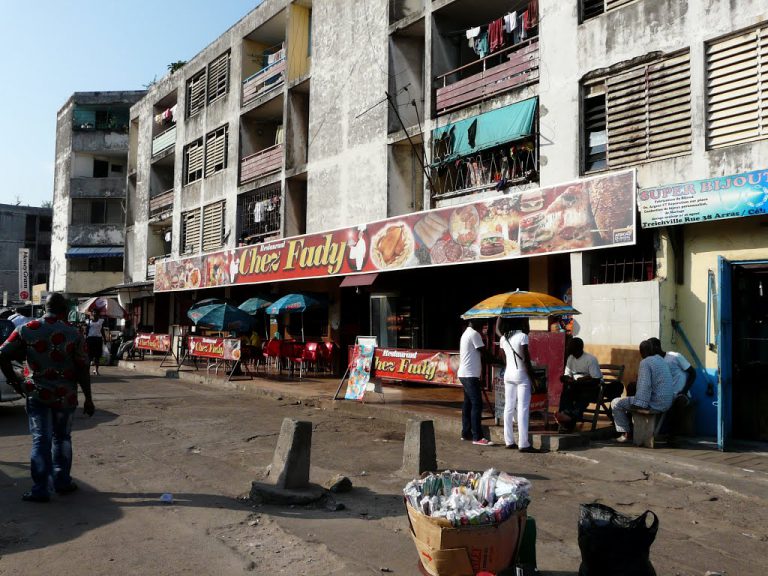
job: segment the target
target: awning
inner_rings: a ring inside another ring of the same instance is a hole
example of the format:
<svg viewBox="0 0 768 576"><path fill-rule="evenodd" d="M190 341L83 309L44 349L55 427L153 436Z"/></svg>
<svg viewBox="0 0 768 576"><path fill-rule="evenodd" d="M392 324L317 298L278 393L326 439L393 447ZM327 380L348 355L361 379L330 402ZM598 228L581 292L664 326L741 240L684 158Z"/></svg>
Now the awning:
<svg viewBox="0 0 768 576"><path fill-rule="evenodd" d="M537 96L523 101L453 123L433 130L434 154L432 166L437 166L471 154L523 138L531 134L537 103Z"/></svg>
<svg viewBox="0 0 768 576"><path fill-rule="evenodd" d="M378 273L371 273L369 274L362 274L350 276L346 276L341 283L339 287L351 287L368 286L372 285L378 276Z"/></svg>
<svg viewBox="0 0 768 576"><path fill-rule="evenodd" d="M88 247L71 247L65 254L66 258L113 258L123 257L124 253L123 247L86 246Z"/></svg>

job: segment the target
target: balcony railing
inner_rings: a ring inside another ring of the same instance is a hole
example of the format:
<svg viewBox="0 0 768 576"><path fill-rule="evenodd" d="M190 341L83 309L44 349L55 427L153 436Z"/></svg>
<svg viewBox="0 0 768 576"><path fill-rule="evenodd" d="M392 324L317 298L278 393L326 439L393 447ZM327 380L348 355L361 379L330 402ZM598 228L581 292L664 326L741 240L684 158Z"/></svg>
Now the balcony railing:
<svg viewBox="0 0 768 576"><path fill-rule="evenodd" d="M460 67L437 77L436 108L438 115L475 103L524 85L539 81L539 47L538 38L533 38L497 52L482 59Z"/></svg>
<svg viewBox="0 0 768 576"><path fill-rule="evenodd" d="M153 138L152 143L152 156L154 156L174 145L176 141L176 127L175 125L161 133Z"/></svg>
<svg viewBox="0 0 768 576"><path fill-rule="evenodd" d="M242 87L242 105L244 106L251 102L263 94L283 84L285 79L286 59L284 58L264 68L244 81Z"/></svg>
<svg viewBox="0 0 768 576"><path fill-rule="evenodd" d="M150 199L149 208L149 216L152 218L159 216L164 213L172 210L173 202L174 190L170 189L155 196Z"/></svg>
<svg viewBox="0 0 768 576"><path fill-rule="evenodd" d="M283 144L278 144L262 150L254 154L244 157L241 161L240 184L242 184L268 174L281 170L283 161Z"/></svg>

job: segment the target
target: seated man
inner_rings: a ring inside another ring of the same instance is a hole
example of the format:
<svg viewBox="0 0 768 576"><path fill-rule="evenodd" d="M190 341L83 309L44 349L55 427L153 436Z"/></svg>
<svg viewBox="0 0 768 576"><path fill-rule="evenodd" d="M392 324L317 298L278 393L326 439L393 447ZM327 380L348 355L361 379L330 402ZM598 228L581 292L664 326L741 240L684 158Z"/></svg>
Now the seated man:
<svg viewBox="0 0 768 576"><path fill-rule="evenodd" d="M561 394L559 408L556 419L559 424L561 432L569 432L573 431L578 421L582 419L584 412L588 405L596 400L603 376L596 357L584 351L584 344L582 339L576 337L571 340L568 350L569 354L561 381L564 386Z"/></svg>
<svg viewBox="0 0 768 576"><path fill-rule="evenodd" d="M696 379L696 371L682 354L672 351L664 351L658 338L649 338L656 354L664 359L668 366L672 375L674 399L673 404L666 422L670 435L670 441L681 429L686 409L690 402L690 391Z"/></svg>
<svg viewBox="0 0 768 576"><path fill-rule="evenodd" d="M653 410L659 412L666 412L671 406L674 399L672 377L667 364L662 358L654 353L653 345L650 341L646 340L640 343L639 350L642 359L639 366L635 395L618 398L614 399L611 404L616 429L622 435L616 440L621 443L632 441L632 425L629 411L633 408L641 408Z"/></svg>

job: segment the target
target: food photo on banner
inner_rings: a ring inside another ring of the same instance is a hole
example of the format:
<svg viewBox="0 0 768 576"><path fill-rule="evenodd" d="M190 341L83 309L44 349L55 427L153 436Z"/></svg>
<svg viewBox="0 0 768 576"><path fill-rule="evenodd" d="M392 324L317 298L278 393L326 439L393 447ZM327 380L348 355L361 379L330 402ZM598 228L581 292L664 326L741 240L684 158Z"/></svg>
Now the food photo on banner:
<svg viewBox="0 0 768 576"><path fill-rule="evenodd" d="M157 352L166 352L170 351L171 345L171 339L169 334L138 333L135 340L135 346L139 349Z"/></svg>
<svg viewBox="0 0 768 576"><path fill-rule="evenodd" d="M208 255L156 263L155 291L160 292L304 278L312 278L516 258L631 244L635 244L635 171L631 170L544 188L510 194L457 206L410 214L364 225L227 250Z"/></svg>
<svg viewBox="0 0 768 576"><path fill-rule="evenodd" d="M352 361L349 366L349 371L347 387L345 395L345 399L354 400L363 400L371 376L373 355L374 355L375 344L371 342L361 342L354 346L352 354Z"/></svg>

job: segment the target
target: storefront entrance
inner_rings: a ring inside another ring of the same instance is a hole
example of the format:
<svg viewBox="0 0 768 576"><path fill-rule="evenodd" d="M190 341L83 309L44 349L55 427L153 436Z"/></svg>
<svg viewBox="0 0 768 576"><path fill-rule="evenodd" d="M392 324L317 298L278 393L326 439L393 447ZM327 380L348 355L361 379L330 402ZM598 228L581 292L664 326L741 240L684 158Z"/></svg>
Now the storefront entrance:
<svg viewBox="0 0 768 576"><path fill-rule="evenodd" d="M720 422L719 441L722 447L727 447L729 439L768 442L768 337L768 261L746 262L732 262L721 258L720 265L721 302L720 313Z"/></svg>

